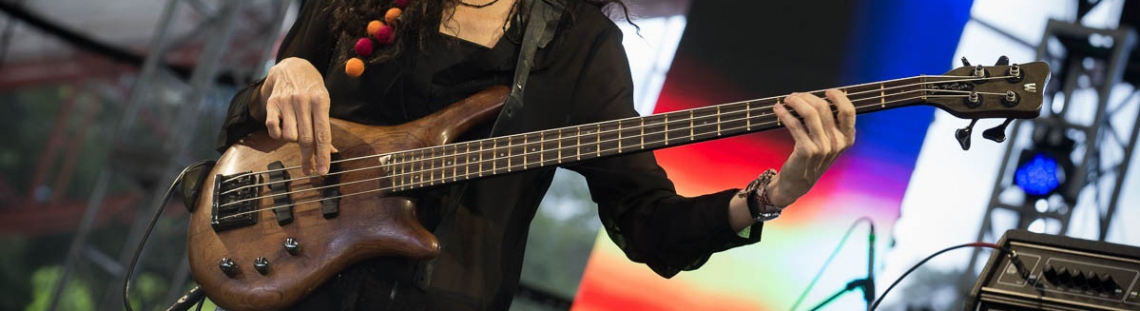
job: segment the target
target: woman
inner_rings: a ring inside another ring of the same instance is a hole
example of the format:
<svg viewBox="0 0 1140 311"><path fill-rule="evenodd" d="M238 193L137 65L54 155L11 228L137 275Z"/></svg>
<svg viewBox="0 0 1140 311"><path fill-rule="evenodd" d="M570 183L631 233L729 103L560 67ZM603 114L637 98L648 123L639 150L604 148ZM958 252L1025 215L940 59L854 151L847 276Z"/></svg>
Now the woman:
<svg viewBox="0 0 1140 311"><path fill-rule="evenodd" d="M525 23L521 0L308 0L282 44L277 63L263 80L244 89L233 99L218 145L223 149L250 132L267 129L271 137L301 144L305 174L327 174L332 150L328 117L370 124L401 124L421 117L493 85L510 85ZM826 95L840 112L834 118L827 102L809 94L791 94L774 110L796 141L795 149L778 174L766 173L745 190L733 189L692 198L677 196L673 186L649 152L593 160L565 166L585 176L607 233L632 261L642 262L663 277L700 267L712 253L758 241L762 225L809 190L840 153L854 141L854 108L843 94L832 89ZM540 169L469 182L455 213L440 213L447 202L439 190L416 193L418 218L431 231L447 218L456 234L441 236L442 252L431 274L424 274L422 264L401 258L379 258L358 264L336 276L293 308L297 309L422 310L507 310L517 287L529 223L552 178L553 169ZM525 106L503 130L504 135L634 116L629 66L621 44L621 30L599 10L607 4L625 8L621 1L567 0L552 41L537 52L524 97ZM470 131L462 139L484 138L489 134L489 123ZM792 109L803 117L803 123L791 115Z"/></svg>

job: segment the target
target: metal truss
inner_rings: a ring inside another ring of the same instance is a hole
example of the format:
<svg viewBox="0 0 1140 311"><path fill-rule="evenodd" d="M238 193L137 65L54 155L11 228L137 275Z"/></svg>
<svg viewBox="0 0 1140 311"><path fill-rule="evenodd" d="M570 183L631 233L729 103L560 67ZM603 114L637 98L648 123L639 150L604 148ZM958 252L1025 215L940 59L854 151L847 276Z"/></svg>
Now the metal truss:
<svg viewBox="0 0 1140 311"><path fill-rule="evenodd" d="M226 75L239 85L262 73L280 32L281 25L292 1L268 0L226 0L222 1L168 0L163 11L141 70L131 86L120 118L115 123L108 142L113 152L102 165L69 248L63 272L53 291L48 310L55 311L64 292L79 267L97 267L115 280L106 286L102 300L96 300L99 310L121 310L122 278L133 254L134 247L143 236L150 215L160 209L166 184L175 178L179 169L194 160L192 142L201 138L191 134L201 125L214 125L198 116L225 108L225 101L215 88L222 68L227 69ZM132 206L134 217L116 258L88 241L98 219L105 216L107 199L117 197L107 191L113 178L136 180L145 193L153 193ZM141 150L133 143L129 134L137 130L136 121L157 117L161 122L139 122L162 128L148 129L164 133L160 146ZM184 262L171 275L170 290L165 301L173 301L189 278L188 263ZM175 25L196 14L180 14L185 6L202 17L190 33L175 34ZM185 58L194 60L188 79L181 78L166 62Z"/></svg>
<svg viewBox="0 0 1140 311"><path fill-rule="evenodd" d="M1074 210L1093 209L1099 217L1097 238L1102 241L1106 238L1113 220L1140 129L1140 116L1125 116L1127 125L1114 123L1122 113L1138 113L1140 104L1133 104L1139 92L1133 85L1132 93L1120 101L1110 96L1122 83L1122 77L1129 62L1129 55L1137 43L1137 34L1129 28L1111 29L1097 29L1062 21L1050 20L1037 50L1037 59L1049 62L1053 70L1052 81L1044 92L1047 101L1040 118L1016 122L1010 137L1013 141L1008 145L976 241L994 241L1008 229L1029 229L1032 224L1052 234L1069 234ZM1073 165L1057 194L1044 198L1029 197L1013 183L1021 152L1035 148L1034 140L1067 138L1075 142L1072 152L1067 155ZM968 289L977 273L981 252L975 249L960 283Z"/></svg>

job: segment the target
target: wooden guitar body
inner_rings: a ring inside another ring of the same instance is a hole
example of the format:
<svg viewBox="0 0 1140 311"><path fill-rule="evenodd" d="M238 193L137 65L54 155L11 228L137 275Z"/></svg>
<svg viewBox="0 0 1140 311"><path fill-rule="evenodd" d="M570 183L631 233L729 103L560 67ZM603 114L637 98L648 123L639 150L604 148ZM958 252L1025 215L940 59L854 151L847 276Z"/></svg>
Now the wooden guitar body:
<svg viewBox="0 0 1140 311"><path fill-rule="evenodd" d="M218 161L205 183L191 217L188 240L190 266L194 278L209 297L220 306L232 311L279 310L298 301L336 273L359 261L379 256L398 256L419 259L431 259L439 254L437 239L422 227L415 216L415 208L409 199L367 191L386 187L378 177L389 173L375 167L384 157L339 163L339 185L318 189L326 184L327 178L315 178L289 183L287 199L293 201L291 221L281 223L275 210L263 210L275 206L280 193L263 184L271 182L265 173L255 187L259 188L254 212L250 214L257 223L217 231L214 226L217 189L210 189L222 178L271 170L271 163L278 162L287 168L301 165L299 145L271 139L264 131L247 137L230 147ZM465 130L494 116L507 96L507 88L497 87L480 93L427 117L400 126L370 126L334 119L331 124L333 144L339 151L339 158L350 159L449 143ZM333 189L340 194L365 193L319 202L322 196L336 195L327 189ZM331 217L322 210L329 201L337 203L337 214ZM303 177L300 167L286 170L289 179ZM232 262L230 275L222 270L223 261ZM262 269L255 268L256 261L264 259ZM292 249L286 247L287 240L296 244Z"/></svg>

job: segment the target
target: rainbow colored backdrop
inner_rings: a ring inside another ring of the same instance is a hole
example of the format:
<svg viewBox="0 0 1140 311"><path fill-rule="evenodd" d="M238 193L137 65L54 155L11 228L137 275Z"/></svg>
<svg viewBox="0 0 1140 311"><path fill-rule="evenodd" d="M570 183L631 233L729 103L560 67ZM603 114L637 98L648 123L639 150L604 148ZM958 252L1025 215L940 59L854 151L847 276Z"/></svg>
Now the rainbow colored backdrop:
<svg viewBox="0 0 1140 311"><path fill-rule="evenodd" d="M818 184L777 220L765 225L761 243L716 254L700 270L683 272L670 280L659 277L644 265L632 262L602 233L588 263L573 310L787 310L801 293L853 221L864 215L875 220L878 237L875 249L885 252L920 146L933 115L931 108L907 108L859 116L857 144L838 160ZM951 58L972 5L970 1L893 0L889 1L855 1L841 81L851 84L924 74L940 74L951 68ZM779 168L794 144L784 129L656 151L656 155L682 195L696 195L744 186L766 168ZM686 38L696 35L686 30L654 112L666 112L721 103L725 99L757 98L780 94L753 94L747 86L731 80L701 59L684 54ZM866 229L858 229L799 309L807 309L866 273ZM855 292L839 298L829 309L846 310L864 308L861 292ZM880 291L891 280L878 280ZM690 29L702 20L689 20Z"/></svg>

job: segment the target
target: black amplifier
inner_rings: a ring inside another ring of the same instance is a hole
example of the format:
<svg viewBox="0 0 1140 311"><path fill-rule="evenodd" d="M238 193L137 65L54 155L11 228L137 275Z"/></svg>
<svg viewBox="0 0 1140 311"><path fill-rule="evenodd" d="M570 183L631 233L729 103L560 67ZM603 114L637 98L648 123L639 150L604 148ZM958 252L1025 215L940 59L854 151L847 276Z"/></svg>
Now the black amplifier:
<svg viewBox="0 0 1140 311"><path fill-rule="evenodd" d="M1000 310L1004 311L1041 310L1069 311L1074 310L1140 310L1140 248L1123 245L1077 239L1063 236L1039 234L1021 230L1010 230L998 241L1000 245L1016 253L1022 264L1020 269L1005 253L994 251L972 289L965 310Z"/></svg>

